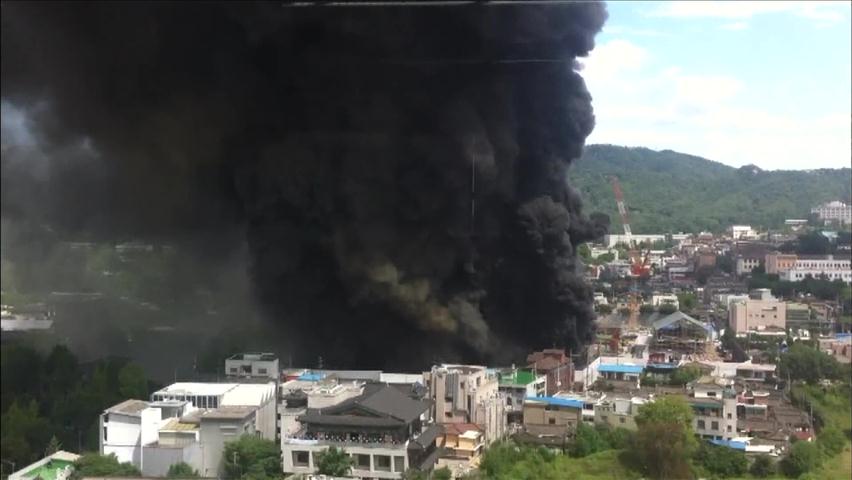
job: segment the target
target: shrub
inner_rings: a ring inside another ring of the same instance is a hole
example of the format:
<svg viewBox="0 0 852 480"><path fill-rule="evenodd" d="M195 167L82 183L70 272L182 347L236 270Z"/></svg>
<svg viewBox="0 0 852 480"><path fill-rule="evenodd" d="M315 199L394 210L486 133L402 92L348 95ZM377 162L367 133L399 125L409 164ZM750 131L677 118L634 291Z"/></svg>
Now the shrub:
<svg viewBox="0 0 852 480"><path fill-rule="evenodd" d="M775 465L772 459L766 455L760 455L755 458L749 470L752 475L756 477L763 478L772 475L775 471Z"/></svg>
<svg viewBox="0 0 852 480"><path fill-rule="evenodd" d="M780 469L787 476L795 478L801 475L817 468L821 465L821 453L819 447L812 442L800 441L793 444L789 453L780 463Z"/></svg>
<svg viewBox="0 0 852 480"><path fill-rule="evenodd" d="M696 458L700 464L710 472L723 477L739 476L744 474L748 468L748 461L744 453L735 450L724 446L716 446L705 443L699 450Z"/></svg>
<svg viewBox="0 0 852 480"><path fill-rule="evenodd" d="M846 441L842 432L837 427L830 427L824 429L817 438L817 444L827 456L833 456L843 451Z"/></svg>

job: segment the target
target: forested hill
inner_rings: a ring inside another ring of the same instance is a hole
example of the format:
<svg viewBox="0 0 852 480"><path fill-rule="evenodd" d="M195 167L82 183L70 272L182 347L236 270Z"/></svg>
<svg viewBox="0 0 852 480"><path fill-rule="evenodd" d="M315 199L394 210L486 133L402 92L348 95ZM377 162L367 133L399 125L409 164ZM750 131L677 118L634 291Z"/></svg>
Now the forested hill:
<svg viewBox="0 0 852 480"><path fill-rule="evenodd" d="M608 145L590 145L568 173L572 183L580 192L584 200L586 213L603 212L611 216L611 232L623 233L609 176L617 176L621 184L630 216L633 233L697 232L701 230L720 231L732 224L750 224L754 226L780 227L786 218L806 218L814 205L832 200L848 201L852 195L852 168L804 171L765 171L753 166L734 168L703 158L667 150L656 151L645 148L632 148Z"/></svg>

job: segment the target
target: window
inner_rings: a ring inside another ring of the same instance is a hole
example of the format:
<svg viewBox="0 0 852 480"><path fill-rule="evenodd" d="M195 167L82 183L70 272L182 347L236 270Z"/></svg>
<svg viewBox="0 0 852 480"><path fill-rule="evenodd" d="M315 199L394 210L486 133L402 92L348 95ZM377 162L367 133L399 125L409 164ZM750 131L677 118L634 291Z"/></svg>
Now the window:
<svg viewBox="0 0 852 480"><path fill-rule="evenodd" d="M403 456L394 456L394 471L397 472L404 472L405 468L405 460Z"/></svg>
<svg viewBox="0 0 852 480"><path fill-rule="evenodd" d="M103 439L105 443L108 439L108 434L107 436L108 429L105 425L103 428Z"/></svg>
<svg viewBox="0 0 852 480"><path fill-rule="evenodd" d="M309 467L309 451L293 451L292 454L293 461L293 465L299 467Z"/></svg>
<svg viewBox="0 0 852 480"><path fill-rule="evenodd" d="M452 412L448 411L446 411L445 414L445 416L449 418L452 417Z"/></svg>
<svg viewBox="0 0 852 480"><path fill-rule="evenodd" d="M719 430L719 425L718 421L712 421L711 424L711 429L714 430Z"/></svg>
<svg viewBox="0 0 852 480"><path fill-rule="evenodd" d="M726 428L727 432L732 432L732 428L729 424Z"/></svg>
<svg viewBox="0 0 852 480"><path fill-rule="evenodd" d="M556 422L555 418L549 418L548 421L549 424L554 425Z"/></svg>
<svg viewBox="0 0 852 480"><path fill-rule="evenodd" d="M728 412L730 413L727 413L727 419L730 419L728 420L732 419L732 413Z"/></svg>
<svg viewBox="0 0 852 480"><path fill-rule="evenodd" d="M619 419L619 423L624 424L626 421L624 417L620 417Z"/></svg>
<svg viewBox="0 0 852 480"><path fill-rule="evenodd" d="M230 373L232 373L236 374L238 370L236 367L231 367L230 369Z"/></svg>
<svg viewBox="0 0 852 480"><path fill-rule="evenodd" d="M375 465L375 470L382 471L391 471L391 457L386 455L374 455L373 457Z"/></svg>
<svg viewBox="0 0 852 480"><path fill-rule="evenodd" d="M697 428L700 429L705 429L705 421L703 420L698 420L697 423Z"/></svg>
<svg viewBox="0 0 852 480"><path fill-rule="evenodd" d="M366 470L370 470L371 461L370 455L360 454L355 455L356 460L355 464L357 468Z"/></svg>
<svg viewBox="0 0 852 480"><path fill-rule="evenodd" d="M259 374L267 374L267 369L265 368L259 368L258 371Z"/></svg>
<svg viewBox="0 0 852 480"><path fill-rule="evenodd" d="M108 423L109 421L109 413L105 413L103 416L103 421L104 423Z"/></svg>

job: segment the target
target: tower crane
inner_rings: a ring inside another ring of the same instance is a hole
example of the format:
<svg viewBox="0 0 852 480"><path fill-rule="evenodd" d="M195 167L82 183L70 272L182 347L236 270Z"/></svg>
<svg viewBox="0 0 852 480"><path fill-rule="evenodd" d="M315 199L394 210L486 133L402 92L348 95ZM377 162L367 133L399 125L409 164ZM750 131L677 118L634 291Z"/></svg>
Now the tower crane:
<svg viewBox="0 0 852 480"><path fill-rule="evenodd" d="M615 196L618 209L623 225L626 243L632 249L629 251L630 265L630 275L632 278L631 288L628 297L628 308L630 312L628 323L628 329L635 330L638 325L638 320L641 301L641 296L638 289L637 279L643 279L648 277L650 273L650 249L642 256L641 251L632 248L633 244L632 232L630 226L627 209L625 205L623 192L617 177L611 175L610 179Z"/></svg>

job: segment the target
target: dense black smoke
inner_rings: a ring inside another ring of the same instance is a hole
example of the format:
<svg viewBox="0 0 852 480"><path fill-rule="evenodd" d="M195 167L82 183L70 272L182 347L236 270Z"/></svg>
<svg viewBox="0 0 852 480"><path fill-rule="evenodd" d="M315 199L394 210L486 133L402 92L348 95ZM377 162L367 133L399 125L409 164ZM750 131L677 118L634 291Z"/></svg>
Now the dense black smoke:
<svg viewBox="0 0 852 480"><path fill-rule="evenodd" d="M562 346L577 350L591 338L591 290L583 283L574 246L605 233L606 220L583 217L579 195L568 185L566 172L594 125L590 94L574 69L576 57L588 54L607 14L600 3L335 6L296 7L274 3L30 3L2 5L2 99L29 117L40 161L23 158L34 154L7 148L3 152L2 215L40 217L68 231L183 239L202 248L243 227L252 257L250 269L258 300L297 362L323 357L328 365L394 368L438 359L477 361L506 358L533 348ZM32 164L47 162L46 173L31 173Z"/></svg>

